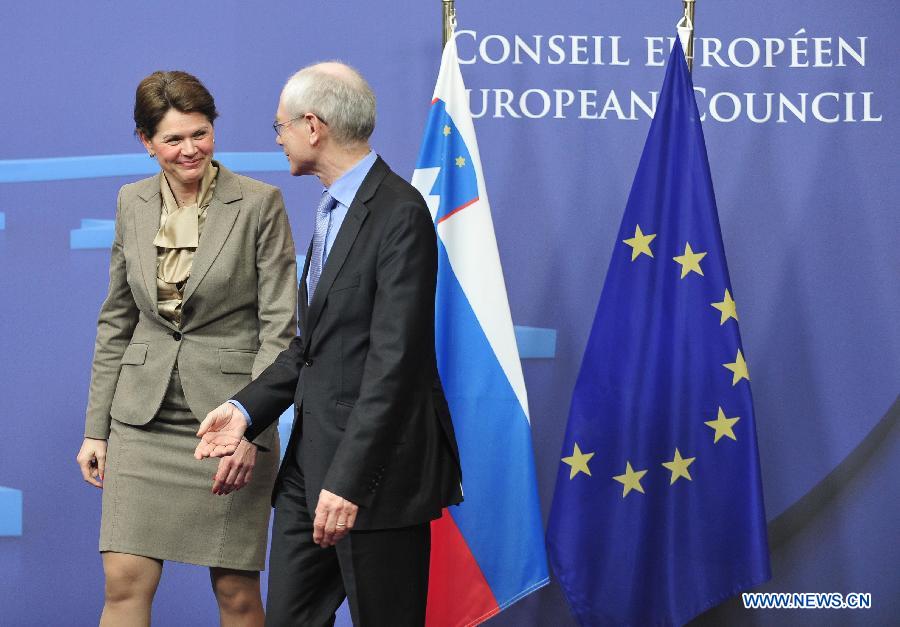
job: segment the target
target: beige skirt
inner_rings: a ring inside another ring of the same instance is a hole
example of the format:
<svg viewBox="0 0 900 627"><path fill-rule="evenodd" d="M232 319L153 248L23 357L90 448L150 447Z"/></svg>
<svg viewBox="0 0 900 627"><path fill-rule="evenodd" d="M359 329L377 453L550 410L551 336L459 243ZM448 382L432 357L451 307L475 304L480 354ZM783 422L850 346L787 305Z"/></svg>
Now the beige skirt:
<svg viewBox="0 0 900 627"><path fill-rule="evenodd" d="M212 495L212 483L219 463L218 459L194 460L193 453L198 440L195 434L199 424L187 405L176 369L161 408L154 419L144 426L132 426L113 420L109 440L102 503L100 550L124 553L207 566L256 571L265 569L271 491L278 469L278 444L270 451L258 451L250 485L226 496Z"/></svg>

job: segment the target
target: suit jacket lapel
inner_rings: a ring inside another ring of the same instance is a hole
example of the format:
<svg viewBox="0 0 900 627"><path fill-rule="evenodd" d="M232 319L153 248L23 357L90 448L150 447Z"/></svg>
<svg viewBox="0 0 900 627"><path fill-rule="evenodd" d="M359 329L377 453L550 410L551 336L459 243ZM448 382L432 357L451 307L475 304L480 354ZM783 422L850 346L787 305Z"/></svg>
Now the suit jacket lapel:
<svg viewBox="0 0 900 627"><path fill-rule="evenodd" d="M217 163L219 171L213 198L207 210L207 217L184 292L183 303L188 300L211 267L222 248L233 226L240 211L240 202L242 195L239 181L234 174Z"/></svg>
<svg viewBox="0 0 900 627"><path fill-rule="evenodd" d="M302 329L308 336L315 327L322 310L327 294L345 262L350 250L369 211L365 204L371 199L381 182L390 170L382 159L378 157L363 181L350 207L328 256L308 310L307 329Z"/></svg>
<svg viewBox="0 0 900 627"><path fill-rule="evenodd" d="M142 273L154 315L157 311L158 303L157 280L157 247L152 243L159 229L162 203L160 196L160 179L158 175L141 182L142 188L138 190L137 194L146 204L141 210L136 212L135 225L135 233Z"/></svg>
<svg viewBox="0 0 900 627"><path fill-rule="evenodd" d="M368 210L362 202L354 199L342 224L339 232L329 253L310 305L307 318L307 326L310 332L314 329L324 304L326 296L342 266L358 234L363 222L368 214Z"/></svg>
<svg viewBox="0 0 900 627"><path fill-rule="evenodd" d="M300 335L305 338L305 334L307 327L307 320L309 307L308 304L307 278L310 265L310 259L312 251L312 240L306 254L304 265L299 282L298 295L298 304L299 308L298 315L298 322L300 330Z"/></svg>

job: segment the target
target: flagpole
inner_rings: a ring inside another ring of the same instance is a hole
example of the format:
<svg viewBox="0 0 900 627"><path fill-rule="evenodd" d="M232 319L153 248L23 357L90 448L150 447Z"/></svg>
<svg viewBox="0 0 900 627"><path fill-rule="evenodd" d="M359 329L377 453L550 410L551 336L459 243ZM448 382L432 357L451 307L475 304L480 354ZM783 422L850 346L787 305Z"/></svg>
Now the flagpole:
<svg viewBox="0 0 900 627"><path fill-rule="evenodd" d="M442 47L446 45L453 33L456 26L456 19L455 0L441 0L443 9L442 16Z"/></svg>
<svg viewBox="0 0 900 627"><path fill-rule="evenodd" d="M695 0L682 0L684 8L684 14L676 27L681 31L687 31L688 35L685 45L685 56L689 71L692 71L694 52L694 34L695 30L694 26L695 14Z"/></svg>

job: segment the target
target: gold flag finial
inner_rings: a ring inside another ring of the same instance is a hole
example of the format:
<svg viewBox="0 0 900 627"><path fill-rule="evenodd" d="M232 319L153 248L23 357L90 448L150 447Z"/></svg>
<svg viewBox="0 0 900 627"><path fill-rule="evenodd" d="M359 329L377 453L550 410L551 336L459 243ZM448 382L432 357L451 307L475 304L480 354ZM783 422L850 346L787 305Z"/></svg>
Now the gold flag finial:
<svg viewBox="0 0 900 627"><path fill-rule="evenodd" d="M677 29L684 51L689 71L692 71L694 52L695 12L695 0L682 0L684 8L684 13L677 25Z"/></svg>
<svg viewBox="0 0 900 627"><path fill-rule="evenodd" d="M446 45L450 38L452 37L456 27L456 19L455 0L442 0L443 13L442 24L443 26L442 47Z"/></svg>

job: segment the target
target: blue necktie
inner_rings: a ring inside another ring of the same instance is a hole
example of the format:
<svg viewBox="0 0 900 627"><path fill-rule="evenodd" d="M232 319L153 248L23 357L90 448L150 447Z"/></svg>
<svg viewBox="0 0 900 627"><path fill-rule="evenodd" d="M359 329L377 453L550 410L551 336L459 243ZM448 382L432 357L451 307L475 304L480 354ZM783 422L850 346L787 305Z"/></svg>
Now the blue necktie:
<svg viewBox="0 0 900 627"><path fill-rule="evenodd" d="M325 246L327 233L330 220L330 214L337 204L335 200L326 190L323 194L316 211L315 228L312 243L310 264L308 274L308 304L311 302L321 275L325 259Z"/></svg>

